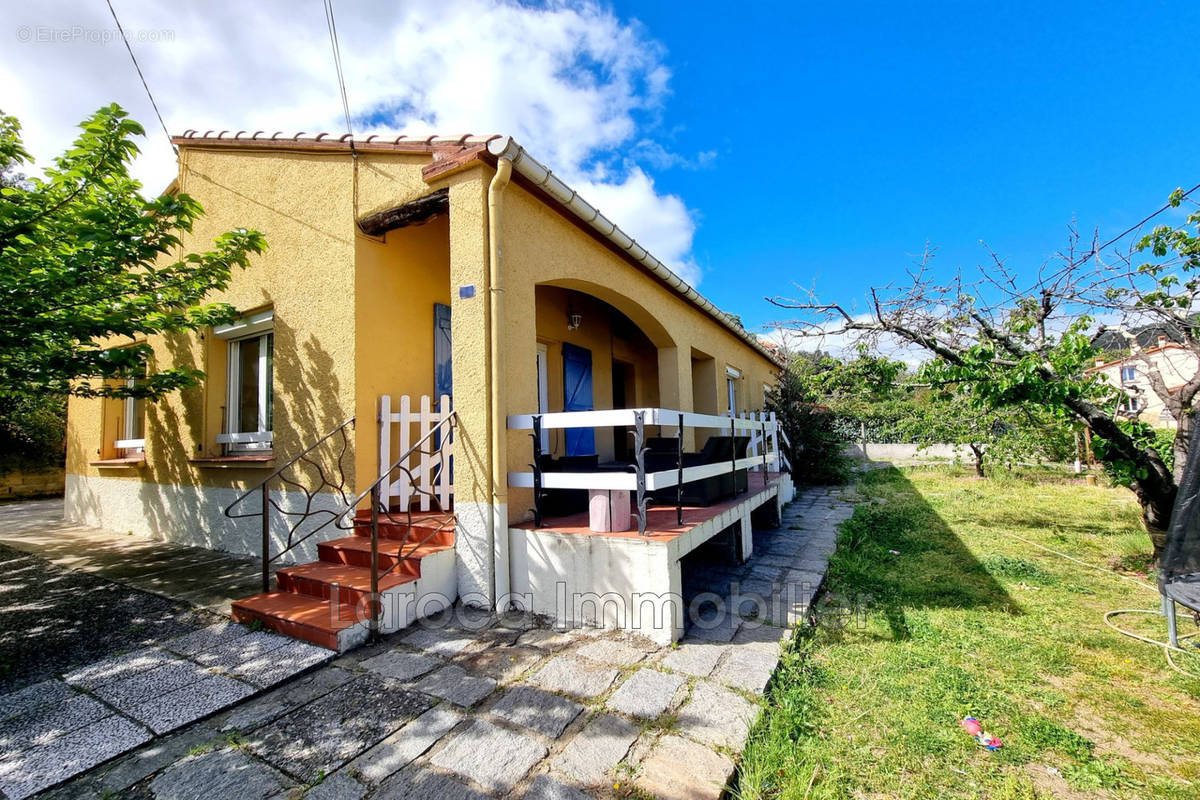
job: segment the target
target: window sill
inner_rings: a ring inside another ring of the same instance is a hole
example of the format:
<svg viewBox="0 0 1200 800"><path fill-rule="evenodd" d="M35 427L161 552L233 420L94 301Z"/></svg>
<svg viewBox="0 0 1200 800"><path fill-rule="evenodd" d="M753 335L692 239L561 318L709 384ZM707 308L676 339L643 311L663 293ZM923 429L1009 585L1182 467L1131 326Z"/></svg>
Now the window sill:
<svg viewBox="0 0 1200 800"><path fill-rule="evenodd" d="M192 458L188 461L200 468L242 468L261 469L274 467L274 453L264 453L262 454L213 457L203 458Z"/></svg>
<svg viewBox="0 0 1200 800"><path fill-rule="evenodd" d="M144 455L140 456L136 456L94 460L89 462L90 466L105 468L130 468L143 466L146 462Z"/></svg>

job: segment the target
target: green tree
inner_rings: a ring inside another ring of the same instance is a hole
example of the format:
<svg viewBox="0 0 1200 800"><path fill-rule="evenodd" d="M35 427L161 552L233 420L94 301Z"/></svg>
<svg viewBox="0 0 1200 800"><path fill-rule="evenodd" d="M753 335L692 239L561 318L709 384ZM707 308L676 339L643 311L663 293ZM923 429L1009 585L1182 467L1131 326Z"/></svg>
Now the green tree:
<svg viewBox="0 0 1200 800"><path fill-rule="evenodd" d="M814 484L840 483L848 476L850 464L843 450L849 439L842 420L860 413L883 400L904 365L861 351L855 359L843 361L821 353L796 353L789 356L776 387L767 395L767 409L776 412L786 437L785 452L797 480Z"/></svg>
<svg viewBox="0 0 1200 800"><path fill-rule="evenodd" d="M983 478L996 466L1008 468L1030 462L1065 460L1069 456L1073 431L1064 419L1037 406L1008 406L997 408L976 402L970 394L953 386L937 388L922 386L908 390L909 399L893 407L902 412L897 416L894 429L903 440L921 444L950 444L966 446L972 451L974 471Z"/></svg>
<svg viewBox="0 0 1200 800"><path fill-rule="evenodd" d="M203 375L197 370L175 367L153 368L145 336L191 330L233 320L237 311L227 303L203 303L206 294L227 287L233 269L246 266L251 255L265 251L265 239L254 230L236 229L218 236L209 251L182 254L181 239L203 212L199 204L184 193L169 193L150 200L140 195L141 184L129 176L129 164L139 150L133 140L145 131L116 104L102 108L81 124L81 135L42 177L7 182L0 191L0 398L41 396L137 396L153 398L194 383ZM10 174L29 161L15 117L0 115L0 173Z"/></svg>

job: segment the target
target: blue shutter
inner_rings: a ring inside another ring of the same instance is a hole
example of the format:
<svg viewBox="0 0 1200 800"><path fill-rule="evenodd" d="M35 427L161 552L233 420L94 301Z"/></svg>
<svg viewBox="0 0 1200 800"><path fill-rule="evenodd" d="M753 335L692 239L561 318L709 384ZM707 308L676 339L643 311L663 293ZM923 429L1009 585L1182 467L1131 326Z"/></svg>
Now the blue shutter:
<svg viewBox="0 0 1200 800"><path fill-rule="evenodd" d="M593 396L592 358L590 350L564 343L562 347L564 383L564 411L589 411L594 409ZM565 430L566 456L592 455L596 452L595 447L594 430L590 428L570 428Z"/></svg>
<svg viewBox="0 0 1200 800"><path fill-rule="evenodd" d="M452 350L451 327L451 309L448 305L434 304L434 401L444 394L452 397Z"/></svg>

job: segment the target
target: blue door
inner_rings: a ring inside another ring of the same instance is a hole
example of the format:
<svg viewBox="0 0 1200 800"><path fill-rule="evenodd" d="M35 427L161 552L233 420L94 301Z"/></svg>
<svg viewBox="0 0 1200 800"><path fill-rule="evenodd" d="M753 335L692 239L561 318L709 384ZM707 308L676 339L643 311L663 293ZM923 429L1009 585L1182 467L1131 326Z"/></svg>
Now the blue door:
<svg viewBox="0 0 1200 800"><path fill-rule="evenodd" d="M562 346L564 385L564 411L589 411L594 409L593 394L592 358L590 350L565 343ZM596 452L595 447L594 430L590 428L567 428L565 432L566 456L592 455Z"/></svg>

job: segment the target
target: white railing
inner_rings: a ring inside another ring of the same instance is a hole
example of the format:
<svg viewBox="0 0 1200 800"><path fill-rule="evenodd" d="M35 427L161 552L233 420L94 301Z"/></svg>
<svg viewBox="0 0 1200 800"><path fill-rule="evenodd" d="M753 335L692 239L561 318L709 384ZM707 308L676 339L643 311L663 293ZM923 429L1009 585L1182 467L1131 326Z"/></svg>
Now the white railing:
<svg viewBox="0 0 1200 800"><path fill-rule="evenodd" d="M393 411L392 396L383 395L380 400L379 471L396 469L399 477L380 487L380 502L385 509L394 503L407 510L416 497L421 511L431 511L432 500L436 498L441 510L449 509L453 496L452 473L453 437L452 426L447 426L447 433L431 446L418 447L404 464L393 464L393 452L403 454L410 450L413 443L425 440L434 428L452 415L451 397L444 395L440 396L435 406L428 395L421 396L415 410L409 395L399 397L399 410ZM397 437L397 450L392 450L393 435ZM395 435L393 426L399 427Z"/></svg>
<svg viewBox="0 0 1200 800"><path fill-rule="evenodd" d="M574 412L511 415L506 419L509 430L534 430L534 472L508 472L508 486L535 489L535 494L546 489L626 490L636 493L640 533L645 533L646 493L656 491L742 470L780 471L783 456L779 447L780 426L773 412L756 412L735 417L703 414L658 408L639 408ZM630 427L634 430L635 463L629 465L631 471L605 469L582 472L543 471L540 467L542 429ZM745 456L712 463L683 467L681 458L669 469L647 471L642 456L647 426L657 426L664 435L668 429L678 440L677 454L683 454L681 431L688 428L714 430L731 437L745 436L750 439ZM540 517L539 498L535 497L535 517ZM682 514L682 504L677 500L677 506Z"/></svg>

